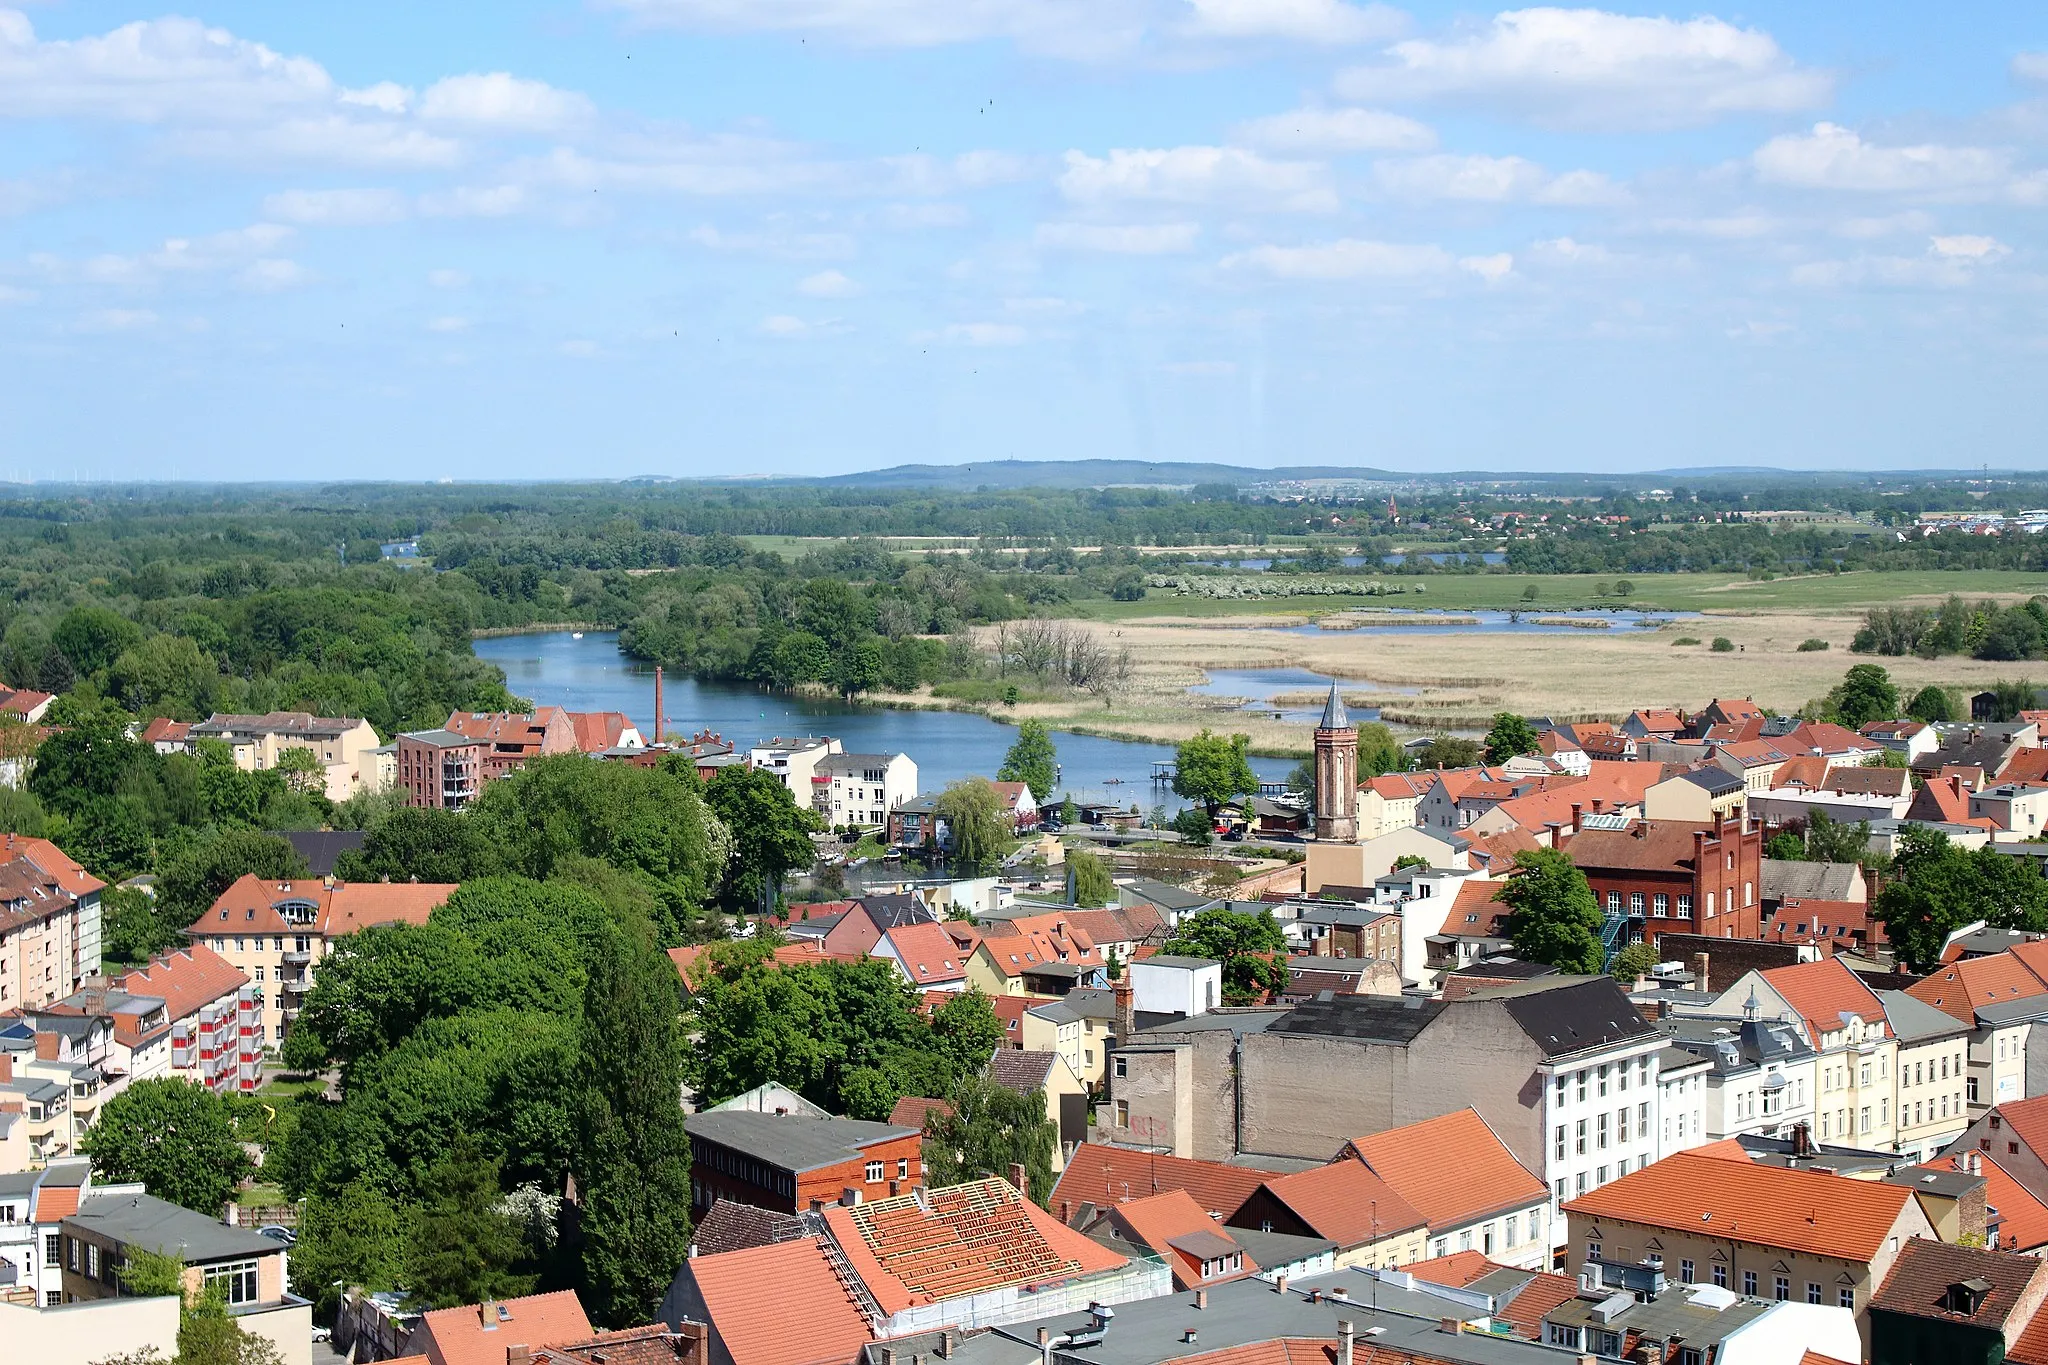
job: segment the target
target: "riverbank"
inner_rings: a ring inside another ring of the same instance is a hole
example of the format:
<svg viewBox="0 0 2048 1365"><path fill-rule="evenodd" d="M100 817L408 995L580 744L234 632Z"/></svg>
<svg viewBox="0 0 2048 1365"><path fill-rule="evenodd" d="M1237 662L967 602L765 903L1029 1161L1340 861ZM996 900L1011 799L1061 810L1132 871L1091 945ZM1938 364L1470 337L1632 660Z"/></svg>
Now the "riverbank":
<svg viewBox="0 0 2048 1365"><path fill-rule="evenodd" d="M567 632L606 632L616 629L602 624L583 622L551 622L515 626L474 628L470 633L471 640L499 638L522 635L553 634Z"/></svg>

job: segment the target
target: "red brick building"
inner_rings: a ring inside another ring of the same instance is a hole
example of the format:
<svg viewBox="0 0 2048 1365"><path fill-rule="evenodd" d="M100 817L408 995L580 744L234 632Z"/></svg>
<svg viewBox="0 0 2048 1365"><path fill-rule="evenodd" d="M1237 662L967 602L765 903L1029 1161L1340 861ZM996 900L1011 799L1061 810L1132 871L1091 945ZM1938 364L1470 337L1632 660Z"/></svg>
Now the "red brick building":
<svg viewBox="0 0 2048 1365"><path fill-rule="evenodd" d="M1692 933L1717 938L1756 938L1762 934L1761 881L1763 832L1745 819L1718 818L1710 824L1640 819L1622 830L1586 829L1570 836L1565 845L1605 911L1617 911L1640 923L1629 937L1654 944L1661 933Z"/></svg>
<svg viewBox="0 0 2048 1365"><path fill-rule="evenodd" d="M397 788L405 793L408 806L420 808L461 810L478 795L483 780L484 744L473 738L444 729L399 734L395 746Z"/></svg>
<svg viewBox="0 0 2048 1365"><path fill-rule="evenodd" d="M685 1123L692 1149L693 1210L699 1217L721 1198L781 1212L812 1210L846 1201L850 1191L861 1202L896 1196L923 1184L921 1130L911 1127L838 1118L818 1118L737 1110L712 1110L689 1116Z"/></svg>

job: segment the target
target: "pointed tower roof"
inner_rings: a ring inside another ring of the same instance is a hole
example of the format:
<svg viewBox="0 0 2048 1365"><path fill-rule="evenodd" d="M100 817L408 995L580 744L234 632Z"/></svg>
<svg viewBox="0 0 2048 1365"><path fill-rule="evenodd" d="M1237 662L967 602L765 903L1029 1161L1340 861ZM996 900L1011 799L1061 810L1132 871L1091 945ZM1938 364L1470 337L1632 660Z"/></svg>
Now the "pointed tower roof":
<svg viewBox="0 0 2048 1365"><path fill-rule="evenodd" d="M1339 730L1352 728L1344 702L1339 692L1337 683L1333 680L1318 728L1322 730Z"/></svg>

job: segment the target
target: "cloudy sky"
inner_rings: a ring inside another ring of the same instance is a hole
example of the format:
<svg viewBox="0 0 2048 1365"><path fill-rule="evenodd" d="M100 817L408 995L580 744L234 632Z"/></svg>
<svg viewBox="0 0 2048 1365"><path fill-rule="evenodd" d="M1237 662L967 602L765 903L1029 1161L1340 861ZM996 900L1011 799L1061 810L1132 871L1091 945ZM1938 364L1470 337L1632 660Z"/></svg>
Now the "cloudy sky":
<svg viewBox="0 0 2048 1365"><path fill-rule="evenodd" d="M1325 0L451 0L331 4L188 0L181 12L75 0L10 9L0 0L0 478L555 477L839 472L897 462L1098 456L1451 469L1636 469L1724 464L1946 468L2048 465L2048 6L1979 1L1805 0L1723 12L1457 8Z"/></svg>

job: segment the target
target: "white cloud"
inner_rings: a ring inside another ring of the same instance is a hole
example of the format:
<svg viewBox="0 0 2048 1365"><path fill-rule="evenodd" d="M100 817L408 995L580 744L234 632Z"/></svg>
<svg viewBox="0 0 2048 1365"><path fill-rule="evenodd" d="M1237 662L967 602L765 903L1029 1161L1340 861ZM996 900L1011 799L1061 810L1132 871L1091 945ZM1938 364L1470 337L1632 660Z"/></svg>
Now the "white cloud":
<svg viewBox="0 0 2048 1365"><path fill-rule="evenodd" d="M586 96L556 88L544 82L500 72L446 77L426 89L419 101L419 115L429 121L508 131L549 132L590 120L596 110Z"/></svg>
<svg viewBox="0 0 2048 1365"><path fill-rule="evenodd" d="M1196 223L1176 223L1141 225L1116 225L1073 223L1046 223L1037 228L1035 238L1037 245L1054 248L1131 255L1155 255L1192 251L1201 230Z"/></svg>
<svg viewBox="0 0 2048 1365"><path fill-rule="evenodd" d="M711 250L797 260L844 259L854 255L857 248L856 240L848 234L803 230L783 216L773 216L757 231L727 231L708 224L692 229L686 236L691 243Z"/></svg>
<svg viewBox="0 0 2048 1365"><path fill-rule="evenodd" d="M468 330L472 324L468 318L460 316L443 316L431 319L425 324L426 330L440 334L454 334Z"/></svg>
<svg viewBox="0 0 2048 1365"><path fill-rule="evenodd" d="M1167 149L1115 149L1102 159L1070 150L1057 186L1069 201L1086 205L1144 202L1223 205L1246 210L1333 211L1339 204L1324 167L1314 163L1269 160L1251 152L1232 147L1186 146Z"/></svg>
<svg viewBox="0 0 2048 1365"><path fill-rule="evenodd" d="M1983 272L2010 254L2010 248L1988 236L1960 235L1931 237L1925 256L1870 255L1848 260L1817 261L1797 266L1792 272L1793 283L1814 287L1877 286L1908 288L1959 288L1972 284Z"/></svg>
<svg viewBox="0 0 2048 1365"><path fill-rule="evenodd" d="M313 278L311 272L295 261L278 258L259 259L246 267L237 275L237 282L242 288L257 292L278 292L305 284Z"/></svg>
<svg viewBox="0 0 2048 1365"><path fill-rule="evenodd" d="M110 253L75 261L48 255L31 256L30 263L49 277L60 282L125 287L150 287L176 276L198 276L267 267L257 275L277 273L276 266L298 267L289 261L279 261L269 255L294 235L290 227L260 222L251 226L202 237L166 239L156 250L129 255Z"/></svg>
<svg viewBox="0 0 2048 1365"><path fill-rule="evenodd" d="M214 121L264 118L284 109L322 104L334 97L333 81L317 62L283 56L265 46L188 19L170 18L130 23L105 34L71 40L41 41L26 14L0 8L0 115L39 117L85 116L144 122L199 117Z"/></svg>
<svg viewBox="0 0 2048 1365"><path fill-rule="evenodd" d="M1868 142L1851 129L1824 122L1816 125L1810 134L1785 134L1772 139L1753 154L1752 161L1759 177L1767 182L1805 188L1870 192L1944 192L1982 190L2003 185L2011 176L2011 158L2004 152L1986 148L1941 145L1885 146Z"/></svg>
<svg viewBox="0 0 2048 1365"><path fill-rule="evenodd" d="M1404 198L1533 203L1576 206L1607 205L1625 201L1626 195L1602 174L1581 170L1556 176L1524 158L1447 154L1378 162L1374 168L1376 179L1391 193Z"/></svg>
<svg viewBox="0 0 2048 1365"><path fill-rule="evenodd" d="M838 270L826 270L811 275L799 281L798 290L808 296L822 298L844 298L858 296L862 291L862 286Z"/></svg>
<svg viewBox="0 0 2048 1365"><path fill-rule="evenodd" d="M1498 253L1491 255L1460 258L1459 265L1490 283L1496 283L1513 272L1514 258L1510 253Z"/></svg>
<svg viewBox="0 0 2048 1365"><path fill-rule="evenodd" d="M113 333L135 331L154 327L160 319L154 311L143 309L104 309L90 311L79 316L72 330L89 333Z"/></svg>
<svg viewBox="0 0 2048 1365"><path fill-rule="evenodd" d="M1305 108L1259 118L1239 125L1233 132L1233 140L1278 151L1335 153L1365 151L1421 152L1436 147L1436 134L1426 125L1401 115L1378 110L1344 107L1340 108Z"/></svg>
<svg viewBox="0 0 2048 1365"><path fill-rule="evenodd" d="M935 333L918 333L913 339L935 340L947 343L980 347L1012 346L1021 344L1029 337L1025 328L1012 324L988 322L970 322L951 325Z"/></svg>
<svg viewBox="0 0 2048 1365"><path fill-rule="evenodd" d="M529 200L526 188L514 183L494 186L459 186L446 190L422 194L418 201L419 212L428 217L461 218L489 218L509 216L527 207Z"/></svg>
<svg viewBox="0 0 2048 1365"><path fill-rule="evenodd" d="M408 204L404 195L395 190L383 188L308 190L285 191L268 196L262 204L266 219L305 225L348 226L382 225L399 221L408 216Z"/></svg>
<svg viewBox="0 0 2048 1365"><path fill-rule="evenodd" d="M1320 45L1341 45L1384 39L1398 34L1405 25L1405 16L1393 8L1379 4L1355 5L1339 0L1187 0L1194 12L1187 29L1198 36L1232 39L1274 38Z"/></svg>
<svg viewBox="0 0 2048 1365"><path fill-rule="evenodd" d="M33 302L38 296L35 291L22 289L4 284L0 284L0 305Z"/></svg>
<svg viewBox="0 0 2048 1365"><path fill-rule="evenodd" d="M1226 257L1221 264L1227 269L1255 271L1278 278L1295 280L1412 279L1449 275L1458 264L1448 252L1435 245L1404 244L1360 239L1342 239L1329 242L1295 247L1264 245Z"/></svg>
<svg viewBox="0 0 2048 1365"><path fill-rule="evenodd" d="M846 324L838 319L812 321L791 315L772 315L763 319L758 328L763 335L786 340L804 340L842 333L848 330Z"/></svg>
<svg viewBox="0 0 2048 1365"><path fill-rule="evenodd" d="M2029 52L2016 55L2012 60L2011 69L2014 76L2020 79L2039 82L2048 82L2048 52Z"/></svg>
<svg viewBox="0 0 2048 1365"><path fill-rule="evenodd" d="M1960 235L1938 236L1930 238L1930 253L1940 258L1986 262L1998 260L2011 254L2011 249L1994 238L1981 235Z"/></svg>
<svg viewBox="0 0 2048 1365"><path fill-rule="evenodd" d="M1724 240L1753 240L1776 235L1789 226L1785 220L1757 208L1742 208L1723 214L1690 218L1660 218L1650 221L1649 228L1659 232Z"/></svg>
<svg viewBox="0 0 2048 1365"><path fill-rule="evenodd" d="M445 168L455 165L463 156L460 142L399 123L329 114L286 119L252 126L181 129L167 134L166 144L185 156L241 164L289 165L322 164L365 168L406 170Z"/></svg>
<svg viewBox="0 0 2048 1365"><path fill-rule="evenodd" d="M965 206L953 203L933 203L929 204L891 204L880 211L879 220L886 227L909 231L961 227L971 220L971 215Z"/></svg>
<svg viewBox="0 0 2048 1365"><path fill-rule="evenodd" d="M1598 10L1543 7L1503 12L1482 28L1438 40L1414 39L1391 45L1378 63L1341 72L1335 87L1344 97L1370 101L1451 99L1499 104L1547 124L1632 129L1696 125L1734 114L1795 111L1825 103L1834 88L1831 74L1800 66L1767 34L1706 16L1685 21L1623 15Z"/></svg>
<svg viewBox="0 0 2048 1365"><path fill-rule="evenodd" d="M471 279L466 273L459 270L443 268L430 272L427 278L430 285L439 289L450 290L466 287Z"/></svg>
<svg viewBox="0 0 2048 1365"><path fill-rule="evenodd" d="M374 109L386 114L397 115L405 113L413 101L414 93L411 89L393 82L386 81L361 89L343 91L338 98L342 104Z"/></svg>

